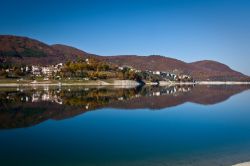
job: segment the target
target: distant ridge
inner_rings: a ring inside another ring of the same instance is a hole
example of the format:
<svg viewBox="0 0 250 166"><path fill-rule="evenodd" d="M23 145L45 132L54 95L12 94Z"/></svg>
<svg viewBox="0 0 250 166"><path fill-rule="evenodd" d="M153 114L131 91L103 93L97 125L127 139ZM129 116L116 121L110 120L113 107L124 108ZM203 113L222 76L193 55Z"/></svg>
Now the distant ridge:
<svg viewBox="0 0 250 166"><path fill-rule="evenodd" d="M101 56L93 54L88 53L73 47L60 44L48 45L40 41L24 37L8 35L0 35L0 63L25 64L46 65L69 61L70 60L76 60L80 58L88 58L93 57L106 62L121 66L129 66L141 70L163 71L167 71L180 73L185 74L189 74L193 76L195 80L225 81L250 81L250 77L238 72L233 70L228 66L219 62L207 60L190 63L188 63L175 59L163 56L156 55L144 56L130 55L108 56Z"/></svg>

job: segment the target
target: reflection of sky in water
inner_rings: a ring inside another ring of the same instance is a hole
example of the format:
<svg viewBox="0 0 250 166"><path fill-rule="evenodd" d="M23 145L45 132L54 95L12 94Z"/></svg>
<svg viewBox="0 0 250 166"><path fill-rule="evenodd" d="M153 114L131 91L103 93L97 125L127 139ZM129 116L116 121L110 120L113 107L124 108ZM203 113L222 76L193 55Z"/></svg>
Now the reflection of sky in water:
<svg viewBox="0 0 250 166"><path fill-rule="evenodd" d="M0 143L1 151L0 159L1 163L12 163L30 165L46 164L85 165L102 165L106 164L129 165L165 165L187 165L188 163L192 165L220 165L222 162L228 165L239 162L250 160L250 105L249 101L250 95L250 91L247 91L234 96L224 102L214 105L207 105L209 106L187 103L174 107L157 110L140 109L134 110L111 109L107 108L90 112L68 119L58 121L54 120L50 120L29 128L5 130L0 131Z"/></svg>

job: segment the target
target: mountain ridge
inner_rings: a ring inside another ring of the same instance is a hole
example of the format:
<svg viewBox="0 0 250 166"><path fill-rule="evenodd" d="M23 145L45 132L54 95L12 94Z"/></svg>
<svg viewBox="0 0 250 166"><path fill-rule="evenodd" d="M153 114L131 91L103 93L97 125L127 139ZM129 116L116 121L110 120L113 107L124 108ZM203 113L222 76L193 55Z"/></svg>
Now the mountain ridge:
<svg viewBox="0 0 250 166"><path fill-rule="evenodd" d="M205 60L188 63L180 60L160 55L138 56L140 55L124 55L102 56L89 53L83 51L74 47L61 44L57 44L51 45L46 44L37 40L26 37L15 36L11 35L0 35L0 63L20 64L35 65L48 65L72 60L74 61L80 58L95 58L105 62L120 66L127 66L135 68L141 70L162 71L166 71L183 74L188 74L193 76L195 80L202 80L225 81L248 81L250 80L249 76L247 76L239 72L232 69L228 66L220 62L215 61L211 60Z"/></svg>

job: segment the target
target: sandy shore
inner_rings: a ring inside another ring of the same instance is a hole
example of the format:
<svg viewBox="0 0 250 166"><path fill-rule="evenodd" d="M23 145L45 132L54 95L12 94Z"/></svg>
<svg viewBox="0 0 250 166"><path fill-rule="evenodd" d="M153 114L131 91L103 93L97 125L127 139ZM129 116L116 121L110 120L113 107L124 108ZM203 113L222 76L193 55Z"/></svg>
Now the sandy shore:
<svg viewBox="0 0 250 166"><path fill-rule="evenodd" d="M231 166L250 166L250 162L243 162L245 163L241 163L233 165Z"/></svg>

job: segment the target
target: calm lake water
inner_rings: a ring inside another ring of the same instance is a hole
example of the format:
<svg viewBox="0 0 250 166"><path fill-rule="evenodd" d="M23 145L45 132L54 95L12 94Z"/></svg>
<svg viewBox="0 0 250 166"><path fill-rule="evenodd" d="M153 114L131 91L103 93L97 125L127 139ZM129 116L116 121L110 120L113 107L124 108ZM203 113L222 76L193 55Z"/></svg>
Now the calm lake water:
<svg viewBox="0 0 250 166"><path fill-rule="evenodd" d="M22 166L58 165L65 166L79 166L88 165L92 166L111 165L125 166L136 165L152 165L157 166L167 165L171 166L176 165L202 165L217 166L230 165L250 160L250 86L220 86L146 87L129 88L95 87L40 87L0 88L0 165L5 166L17 165Z"/></svg>

